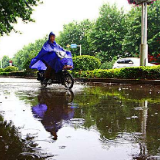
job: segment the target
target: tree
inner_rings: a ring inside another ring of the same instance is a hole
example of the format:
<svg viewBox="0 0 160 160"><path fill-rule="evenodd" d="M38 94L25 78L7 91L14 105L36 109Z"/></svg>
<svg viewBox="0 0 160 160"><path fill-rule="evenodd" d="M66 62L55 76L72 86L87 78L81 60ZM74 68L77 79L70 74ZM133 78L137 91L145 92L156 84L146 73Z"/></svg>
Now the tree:
<svg viewBox="0 0 160 160"><path fill-rule="evenodd" d="M65 48L66 48L67 45L73 44L82 45L82 54L88 55L92 55L91 50L89 47L88 39L88 35L90 31L92 28L93 23L87 19L79 23L75 21L72 22L68 24L64 25L63 30L62 32L61 30L59 37L57 38L57 42ZM73 55L79 55L79 48L75 49L69 49L71 50Z"/></svg>
<svg viewBox="0 0 160 160"><path fill-rule="evenodd" d="M5 68L9 66L9 57L7 56L3 56L2 61L2 68Z"/></svg>
<svg viewBox="0 0 160 160"><path fill-rule="evenodd" d="M118 9L116 5L111 6L108 4L104 4L100 9L100 15L96 21L94 26L90 34L89 38L90 46L94 51L96 53L101 55L98 57L103 57L102 62L107 61L111 61L114 56L122 55L124 54L122 51L122 43L124 39L124 35L126 34L127 30L125 26L126 26L126 16L124 13L123 9L119 10Z"/></svg>
<svg viewBox="0 0 160 160"><path fill-rule="evenodd" d="M139 47L141 43L141 7L134 7L136 8L132 8L132 9L126 16L126 27L127 31L125 35L124 36L124 40L122 44L122 48L123 52L128 53L128 56L135 56L133 55L138 54L139 57Z"/></svg>
<svg viewBox="0 0 160 160"><path fill-rule="evenodd" d="M4 33L9 34L13 29L15 32L13 24L17 23L17 19L20 18L23 20L21 21L27 22L34 21L31 17L31 15L33 11L33 7L38 5L39 4L41 0L6 0L0 0L0 32L0 36L3 36Z"/></svg>
<svg viewBox="0 0 160 160"><path fill-rule="evenodd" d="M127 21L126 19L127 29L127 34L126 32L125 38L123 42L123 49L122 47L123 52L129 52L130 57L131 56L134 56L136 53L139 57L140 48L139 50L139 47L141 43L141 7L134 7L127 15ZM160 51L160 26L159 28L160 20L160 14L159 16L160 10L160 1L156 1L148 7L148 41L149 51L149 55L153 55L156 57L159 55ZM159 60L160 62L160 59Z"/></svg>
<svg viewBox="0 0 160 160"><path fill-rule="evenodd" d="M149 6L148 13L148 40L149 50L149 54L155 56L155 57L159 55L160 51L160 26L159 28L160 20L160 1L156 1L151 5ZM157 60L160 62L160 59Z"/></svg>
<svg viewBox="0 0 160 160"><path fill-rule="evenodd" d="M45 37L42 39L36 40L35 43L31 43L26 46L25 46L14 55L13 60L14 65L20 69L18 70L26 69L28 70L29 69L29 65L32 58L33 58L38 54L46 40L46 37Z"/></svg>

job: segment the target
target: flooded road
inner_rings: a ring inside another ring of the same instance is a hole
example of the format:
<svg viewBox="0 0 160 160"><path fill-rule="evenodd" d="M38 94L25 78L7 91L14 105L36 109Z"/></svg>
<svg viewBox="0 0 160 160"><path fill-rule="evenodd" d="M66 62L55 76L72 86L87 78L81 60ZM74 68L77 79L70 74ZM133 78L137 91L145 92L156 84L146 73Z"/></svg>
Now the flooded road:
<svg viewBox="0 0 160 160"><path fill-rule="evenodd" d="M118 85L104 84L98 85L93 84L89 85L76 84L71 92L65 90L63 86L54 85L42 90L40 85L36 80L22 79L0 79L0 160L31 159L64 160L130 160L134 159L139 160L149 159L156 160L160 160L160 86L138 85Z"/></svg>

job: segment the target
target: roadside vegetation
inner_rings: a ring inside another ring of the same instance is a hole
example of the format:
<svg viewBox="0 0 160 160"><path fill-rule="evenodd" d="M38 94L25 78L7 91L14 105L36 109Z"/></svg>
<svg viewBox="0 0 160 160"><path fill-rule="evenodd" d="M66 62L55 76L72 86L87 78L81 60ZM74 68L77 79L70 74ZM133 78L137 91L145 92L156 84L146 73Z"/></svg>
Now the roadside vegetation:
<svg viewBox="0 0 160 160"><path fill-rule="evenodd" d="M81 72L81 77L110 77L125 78L129 77L128 72L134 72L138 71L137 76L134 76L134 78L140 78L140 74L141 70L149 73L155 69L154 73L158 73L157 69L158 67L146 67L146 69L142 67L116 70L112 70L112 66L117 59L121 57L139 57L139 47L141 40L141 7L133 7L129 12L125 12L123 8L119 10L116 5L103 4L100 9L98 18L92 21L87 19L79 22L75 21L69 23L64 25L63 29L56 38L57 43L58 43L67 50L71 50L73 57L74 64L74 68L73 72L76 77L80 70ZM160 63L160 30L159 26L160 22L160 1L155 1L152 5L148 6L148 34L149 56L149 62L155 62ZM35 41L35 43L31 43L24 47L16 53L12 59L6 56L3 57L2 62L2 67L5 68L9 65L8 61L11 60L13 61L13 65L18 68L18 71L27 73L31 75L36 71L29 70L29 65L32 58L36 56L41 49L44 43L48 39L48 35L43 38ZM73 49L66 47L73 43L82 45L82 55L84 56L79 57L79 48ZM2 75L7 74L11 74L8 72L16 72L14 71L6 71L4 68L4 72L0 71ZM152 76L152 78L159 78L158 74ZM126 72L123 76L122 72L123 70ZM146 78L150 78L149 74ZM141 78L144 78L143 74Z"/></svg>
<svg viewBox="0 0 160 160"><path fill-rule="evenodd" d="M32 76L34 76L33 72L27 73L27 71L19 71L17 67L11 66L9 66L5 68L0 68L0 76L18 76L23 77L28 76L32 74Z"/></svg>
<svg viewBox="0 0 160 160"><path fill-rule="evenodd" d="M73 74L75 78L110 78L127 79L160 79L160 66L158 65L159 66L143 67L133 67L117 69L97 69L90 71L84 71L74 72L73 70L72 74Z"/></svg>

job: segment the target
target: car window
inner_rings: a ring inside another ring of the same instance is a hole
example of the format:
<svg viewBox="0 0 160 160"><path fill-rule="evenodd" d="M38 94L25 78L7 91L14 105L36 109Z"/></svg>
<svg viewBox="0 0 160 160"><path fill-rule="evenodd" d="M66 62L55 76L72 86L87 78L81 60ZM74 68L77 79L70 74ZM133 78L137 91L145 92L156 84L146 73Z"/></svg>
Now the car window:
<svg viewBox="0 0 160 160"><path fill-rule="evenodd" d="M125 62L127 64L133 64L133 61L129 59L126 59Z"/></svg>
<svg viewBox="0 0 160 160"><path fill-rule="evenodd" d="M123 59L119 60L116 62L119 64L124 64L125 62L125 60Z"/></svg>

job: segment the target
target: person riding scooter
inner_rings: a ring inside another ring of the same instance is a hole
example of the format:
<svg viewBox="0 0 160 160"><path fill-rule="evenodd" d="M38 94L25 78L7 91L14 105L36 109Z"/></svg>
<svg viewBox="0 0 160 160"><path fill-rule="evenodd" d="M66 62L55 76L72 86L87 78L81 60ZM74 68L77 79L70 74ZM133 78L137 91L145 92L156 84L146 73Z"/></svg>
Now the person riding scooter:
<svg viewBox="0 0 160 160"><path fill-rule="evenodd" d="M44 71L45 69L45 75L44 73L45 80L54 79L55 73L56 73L62 70L66 70L71 69L73 68L73 64L71 52L64 50L60 45L56 43L55 38L55 34L52 32L51 32L48 39L43 46L41 50L37 56L31 60L30 68L33 69L38 69L39 71L43 70ZM64 52L65 54L66 55L62 58L59 58L57 55L58 52Z"/></svg>

